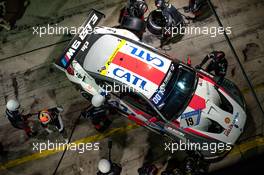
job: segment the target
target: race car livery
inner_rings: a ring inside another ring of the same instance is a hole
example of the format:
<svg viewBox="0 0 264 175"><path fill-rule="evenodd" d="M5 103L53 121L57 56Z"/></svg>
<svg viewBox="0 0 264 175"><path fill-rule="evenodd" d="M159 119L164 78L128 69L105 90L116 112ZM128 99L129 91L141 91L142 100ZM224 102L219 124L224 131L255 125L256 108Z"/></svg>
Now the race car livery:
<svg viewBox="0 0 264 175"><path fill-rule="evenodd" d="M243 97L235 84L226 79L220 84L217 83L216 77L202 70L197 70L179 61L159 52L158 50L142 42L132 33L127 30L107 27L96 27L103 15L95 10L92 10L83 26L84 30L79 34L74 37L60 58L55 61L56 66L65 72L69 80L80 86L82 90L91 96L99 94L104 95L108 95L107 103L117 110L124 116L140 125L160 134L167 136L178 142L181 141L190 141L196 143L222 143L234 145L242 132L246 121L245 104ZM213 159L224 155L226 152L221 151L214 153L204 150L199 150L206 159ZM118 85L118 91L113 90L109 91L106 87Z"/></svg>

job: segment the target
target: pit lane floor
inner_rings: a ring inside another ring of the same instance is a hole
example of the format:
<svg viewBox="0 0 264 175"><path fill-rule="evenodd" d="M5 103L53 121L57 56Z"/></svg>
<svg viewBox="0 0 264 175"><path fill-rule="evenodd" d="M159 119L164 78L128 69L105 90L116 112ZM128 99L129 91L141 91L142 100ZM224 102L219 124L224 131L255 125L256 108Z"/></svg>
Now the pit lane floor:
<svg viewBox="0 0 264 175"><path fill-rule="evenodd" d="M165 164L161 164L158 162L165 162L168 155L165 150L159 147L159 149L147 150L152 148L147 144L142 144L146 138L151 139L159 139L164 140L158 135L148 135L146 131L136 125L129 124L125 126L111 129L105 133L93 135L73 141L72 144L88 143L97 142L105 146L100 145L101 149L99 153L100 156L96 155L99 151L87 151L81 149L77 150L68 150L65 158L62 162L59 168L59 174L63 172L70 174L92 174L96 169L90 165L84 165L86 164L80 161L83 159L87 162L96 162L100 161L95 157L107 157L106 140L110 137L114 140L113 161L122 162L122 166L125 172L127 170L129 174L136 173L137 169L140 163L154 161L158 166L159 164L160 171L164 169ZM44 162L48 162L55 157L60 157L64 149L51 150L35 150L36 153L30 155L26 155L13 160L10 160L0 165L0 169L2 173L12 174L13 173L26 174L30 173L35 174L42 171L43 168L47 168L45 172L47 174L52 174L56 166L56 161L53 166ZM264 137L258 137L254 139L246 141L235 146L234 148L222 162L211 165L211 171L215 169L220 169L219 172L225 171L225 167L231 166L228 163L229 159L237 159L241 157L244 161L255 159L256 155L262 155L264 146ZM118 160L116 155L128 148L134 154L129 154L120 160ZM73 166L68 165L73 160L77 161L77 165ZM78 128L78 130L84 131L85 126L83 126ZM165 143L161 141L155 141L162 146ZM68 166L73 167L69 173L67 165ZM126 138L125 141L120 142L120 138ZM136 160L138 165L138 166L134 166ZM144 136L140 136L143 132L145 132ZM181 153L177 153L177 158ZM45 167L46 163L49 167ZM262 161L260 158L259 163ZM153 156L150 159L149 156ZM125 145L129 144L129 146Z"/></svg>
<svg viewBox="0 0 264 175"><path fill-rule="evenodd" d="M87 13L90 8L95 8L103 11L106 15L103 25L112 26L116 25L118 15L123 3L117 0L111 2L106 0L92 1L44 1L36 0L28 6L22 19L17 22L17 28L9 32L1 31L0 36L1 40L0 47L1 54L0 59L0 110L4 117L5 103L8 98L17 97L20 101L26 112L34 112L57 105L64 106L63 120L69 133L79 114L88 104L80 95L66 78L64 74L55 69L51 64L62 52L68 42L62 42L72 37L65 35L45 35L41 37L33 33L33 27L40 26L45 26L49 23L54 26L56 24L64 26L80 26L85 19ZM264 35L264 23L262 19L264 6L263 1L254 0L249 2L245 0L224 1L216 0L214 3L224 25L232 27L231 39L263 105L264 79L263 71ZM55 153L51 152L41 155L34 152L32 142L44 142L48 139L52 141L60 140L58 135L47 136L43 134L33 139L27 140L23 132L12 128L5 118L1 116L0 123L0 139L7 151L7 157L1 158L1 167L0 174L52 174L60 158L62 152ZM228 77L236 83L243 92L247 101L249 115L246 129L240 140L246 140L251 137L263 133L263 116L258 109L256 104L226 43L223 36L217 36L213 38L208 35L186 35L180 42L170 45L172 49L165 51L174 58L182 59L191 56L193 65L200 62L203 57L213 49L225 51L229 62ZM159 136L149 133L145 128L139 128L127 131L127 120L116 116L112 129L119 128L121 133L114 136L113 160L117 162L121 162L124 167L123 174L134 174L144 161L156 161L158 165L165 160L164 147ZM100 139L100 151L88 151L82 154L72 151L67 152L57 174L95 174L97 161L102 157L107 156L107 139ZM98 135L87 120L81 119L73 136L73 141L94 136L101 138L108 135ZM189 24L196 27L211 26L217 26L216 19L212 16L204 21ZM217 169L227 165L240 156L230 156L223 161L213 165L211 169ZM158 47L159 43L153 35L145 34L144 41ZM188 0L171 1L178 8L187 4ZM248 154L257 153L260 149L249 149ZM11 56L24 52L29 52L15 57ZM150 9L154 7L151 0L150 4ZM252 141L250 145L254 146L256 142ZM87 141L97 141L95 138ZM2 169L6 165L9 169ZM180 158L182 153L177 154Z"/></svg>

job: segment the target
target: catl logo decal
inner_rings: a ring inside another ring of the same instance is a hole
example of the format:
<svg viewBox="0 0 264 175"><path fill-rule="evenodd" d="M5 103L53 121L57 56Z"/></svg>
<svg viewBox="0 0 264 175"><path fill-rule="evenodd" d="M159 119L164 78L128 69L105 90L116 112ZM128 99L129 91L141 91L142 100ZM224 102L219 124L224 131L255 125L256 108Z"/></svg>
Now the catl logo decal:
<svg viewBox="0 0 264 175"><path fill-rule="evenodd" d="M120 68L116 68L113 70L113 74L118 77L121 78L126 81L133 84L134 85L138 86L142 89L145 90L144 88L147 82L144 80L143 80L135 75L132 74L128 72L124 72L126 71Z"/></svg>
<svg viewBox="0 0 264 175"><path fill-rule="evenodd" d="M131 54L133 55L149 62L154 65L158 67L163 67L164 65L164 61L160 58L156 56L154 56L147 52L142 49L135 47L130 45L131 49L132 47Z"/></svg>

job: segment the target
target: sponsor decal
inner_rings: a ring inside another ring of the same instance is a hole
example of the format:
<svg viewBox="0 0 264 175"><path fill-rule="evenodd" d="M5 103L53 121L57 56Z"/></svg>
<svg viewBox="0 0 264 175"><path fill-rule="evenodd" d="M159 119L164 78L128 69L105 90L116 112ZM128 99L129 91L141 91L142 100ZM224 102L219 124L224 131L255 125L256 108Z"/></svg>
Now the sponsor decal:
<svg viewBox="0 0 264 175"><path fill-rule="evenodd" d="M163 82L156 93L153 96L151 100L154 104L156 106L160 109L164 104L165 89L169 81L170 80L174 70L174 66L175 65L171 64L169 71Z"/></svg>
<svg viewBox="0 0 264 175"><path fill-rule="evenodd" d="M88 22L82 31L79 35L80 39L83 40L85 39L88 34L92 32L93 28L92 30L92 25L96 25L95 24L99 18L98 17L96 14L93 14L93 15Z"/></svg>
<svg viewBox="0 0 264 175"><path fill-rule="evenodd" d="M164 96L164 92L161 90L159 90L154 96L152 99L152 103L153 101L154 105L159 106L161 105L162 100Z"/></svg>
<svg viewBox="0 0 264 175"><path fill-rule="evenodd" d="M81 50L83 52L88 48L89 44L89 42L87 40L82 47Z"/></svg>
<svg viewBox="0 0 264 175"><path fill-rule="evenodd" d="M146 79L154 83L155 84L160 85L165 75L165 73L154 67L142 61L124 53L120 52L118 52L112 62L112 63L117 65L145 78Z"/></svg>
<svg viewBox="0 0 264 175"><path fill-rule="evenodd" d="M146 52L148 51L141 48L135 47L137 46L131 46L130 44L130 48L132 48L131 53L133 55L143 60L145 60L151 64L158 67L162 67L164 66L164 62L161 58L156 55L151 55L154 53Z"/></svg>
<svg viewBox="0 0 264 175"><path fill-rule="evenodd" d="M185 134L171 127L167 127L168 130L176 134L177 135L184 137L185 135Z"/></svg>
<svg viewBox="0 0 264 175"><path fill-rule="evenodd" d="M137 86L143 90L147 91L145 89L145 87L147 83L148 82L138 77L137 75L133 74L130 73L125 71L124 69L120 68L116 68L113 70L113 74L119 78L129 83L131 83L136 86Z"/></svg>
<svg viewBox="0 0 264 175"><path fill-rule="evenodd" d="M62 65L65 67L67 66L67 64L69 61L74 55L81 45L83 40L85 39L88 34L92 32L92 25L95 25L99 18L96 14L93 14L93 15L88 22L82 31L79 35L79 36L72 44L64 56L61 60ZM88 47L89 43L88 41L83 45L82 50L83 51Z"/></svg>
<svg viewBox="0 0 264 175"><path fill-rule="evenodd" d="M198 125L200 123L201 111L202 110L194 110L196 111L186 112L188 113L183 113L181 116L180 125L182 128L186 128Z"/></svg>
<svg viewBox="0 0 264 175"><path fill-rule="evenodd" d="M238 128L240 127L236 124L237 120L238 116L239 118L239 113L237 112L232 122L228 127L228 128L225 129L224 133L226 136L230 136L229 135L234 126L237 128Z"/></svg>
<svg viewBox="0 0 264 175"><path fill-rule="evenodd" d="M158 131L160 134L164 134L166 131L162 124L160 123L158 122L160 121L152 121L148 120L147 122L146 120L146 125L151 128Z"/></svg>
<svg viewBox="0 0 264 175"><path fill-rule="evenodd" d="M226 124L229 124L231 121L229 117L226 117L224 120Z"/></svg>

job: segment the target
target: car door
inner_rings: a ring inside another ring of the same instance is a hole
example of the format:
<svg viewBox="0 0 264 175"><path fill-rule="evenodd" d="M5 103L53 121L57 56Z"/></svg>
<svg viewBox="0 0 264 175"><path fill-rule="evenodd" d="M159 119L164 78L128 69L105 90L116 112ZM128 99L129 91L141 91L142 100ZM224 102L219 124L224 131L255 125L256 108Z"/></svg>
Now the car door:
<svg viewBox="0 0 264 175"><path fill-rule="evenodd" d="M128 115L127 114L128 119L129 119L137 123L138 125L143 126L151 130L160 133L158 134L163 134L164 132L164 121L162 120L161 119L159 115L147 101L144 97L137 93L130 92L128 93L122 93L120 98L121 102L132 112Z"/></svg>

